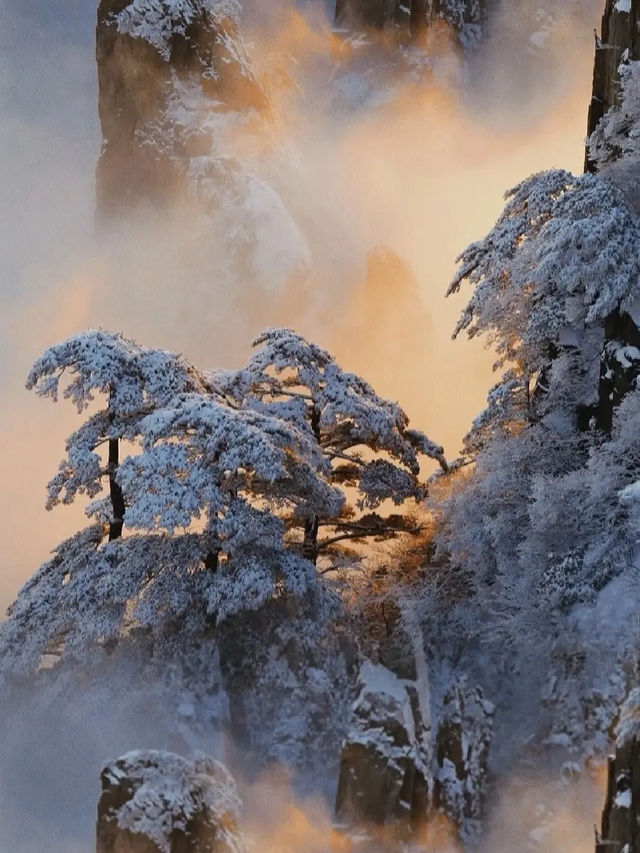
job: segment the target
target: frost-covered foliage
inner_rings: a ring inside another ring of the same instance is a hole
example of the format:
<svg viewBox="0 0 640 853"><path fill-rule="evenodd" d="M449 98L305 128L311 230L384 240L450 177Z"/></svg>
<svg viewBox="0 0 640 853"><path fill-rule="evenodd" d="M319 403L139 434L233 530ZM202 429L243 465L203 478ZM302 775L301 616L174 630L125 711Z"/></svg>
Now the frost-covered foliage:
<svg viewBox="0 0 640 853"><path fill-rule="evenodd" d="M220 636L220 660L233 712L229 721L229 730L239 743L246 744L260 761L254 761L253 771L274 762L285 765L302 778L308 787L329 786L325 792L332 796L337 771L341 745L348 719L348 706L353 696L355 647L354 642L345 629L345 619L336 620L328 631L313 602L308 600L271 600L259 613L243 613L228 622Z"/></svg>
<svg viewBox="0 0 640 853"><path fill-rule="evenodd" d="M620 67L620 101L605 113L588 141L589 156L600 174L617 185L625 194L636 211L640 210L640 195L638 189L640 181L640 62L623 62Z"/></svg>
<svg viewBox="0 0 640 853"><path fill-rule="evenodd" d="M3 671L26 675L36 671L44 658L55 659L59 657L84 663L91 659L95 646L108 647L135 629L155 639L158 656L163 643L170 642L176 632L201 634L207 627L206 596L216 578L202 569L203 545L201 536L189 535L171 539L161 536L134 536L111 542L100 548L101 530L94 526L62 543L51 560L44 564L23 588L0 629L0 645Z"/></svg>
<svg viewBox="0 0 640 853"><path fill-rule="evenodd" d="M535 174L506 194L508 203L497 223L484 240L467 248L459 258L461 267L449 289L449 293L457 292L465 279L474 287L474 292L457 325L455 335L465 329L469 336L487 333L499 356L499 363L513 362L533 373L547 366L550 345L563 346L563 330L579 330L601 323L616 308L629 309L639 294L639 262L633 248L638 239L639 225L620 194L607 183L592 175L574 176L560 170Z"/></svg>
<svg viewBox="0 0 640 853"><path fill-rule="evenodd" d="M288 329L271 329L261 335L254 344L258 349L246 368L238 372L214 375L214 379L239 405L286 422L314 442L324 459L324 466L317 465L328 486L339 489L344 498L341 513L295 509L289 520L292 541L296 541L296 528L302 528L299 536L304 554L315 562L320 555L339 557L338 543L373 537L382 539L413 528L410 519L398 515L384 516L375 511L387 500L400 507L410 499L421 500L425 489L418 479L420 454L435 459L446 469L443 449L420 432L409 428L407 416L397 404L380 398L366 382L356 375L343 371L328 352ZM352 504L347 504L345 488L351 489L355 499ZM301 471L298 482L307 482L307 476Z"/></svg>
<svg viewBox="0 0 640 853"><path fill-rule="evenodd" d="M622 706L619 723L617 729L617 746L622 747L631 739L638 736L640 725L640 688L636 687L629 695Z"/></svg>
<svg viewBox="0 0 640 853"><path fill-rule="evenodd" d="M495 349L502 376L465 442L466 465L454 465L438 492L434 573L424 575L424 630L430 644L443 644L450 654L495 696L499 695L500 761L510 762L509 752L533 730L552 755L599 753L606 747L609 725L630 673L628 662L634 655L637 546L636 491L640 445L635 428L640 397L637 385L637 301L640 293L639 220L622 193L602 177L553 171L531 177L507 194L507 207L488 237L462 252L460 269L449 290L455 293L466 279L475 288L454 332L483 335Z"/></svg>
<svg viewBox="0 0 640 853"><path fill-rule="evenodd" d="M124 833L121 840L126 843L129 834L149 840L164 853L170 853L177 839L197 835L202 844L225 853L244 853L245 843L237 828L241 805L234 780L224 765L204 754L198 754L192 761L170 752L151 751L134 751L108 764L102 772L103 797L99 807L98 838Z"/></svg>
<svg viewBox="0 0 640 853"><path fill-rule="evenodd" d="M482 35L482 25L486 0L430 0L430 19L441 18L457 30L462 46L467 49L476 47Z"/></svg>
<svg viewBox="0 0 640 853"><path fill-rule="evenodd" d="M632 156L636 158L640 157L640 62L621 63L620 70L621 87L620 102L606 112L588 141L590 154L599 171L615 160Z"/></svg>
<svg viewBox="0 0 640 853"><path fill-rule="evenodd" d="M441 449L410 427L400 407L382 399L362 379L342 371L328 353L287 330L271 330L260 339L263 346L241 372L199 371L178 355L144 348L117 335L99 331L86 332L48 350L35 364L27 384L45 397L67 396L88 419L68 440L66 458L50 491L49 505L85 494L94 499L87 510L97 523L63 543L21 591L0 629L0 673L7 681L24 683L37 672L47 680L72 668L95 669L97 654L147 654L144 676L152 681L164 667L176 673L176 688L199 720L208 702L199 681L218 693L217 649L226 648L222 666L229 684L242 680L233 658L243 649L241 670L252 671L244 694L259 697L253 704L235 696L247 719L273 701L287 701L306 738L307 759L315 736L319 745L328 738L322 725L313 736L311 718L334 719L349 690L342 645L329 638L329 626L339 612L338 599L313 565L320 547L308 547L320 529L330 531L320 545L335 566L337 541L392 536L416 526L402 514L406 499L422 497L418 453L428 453L445 465ZM300 731L285 739L275 726L263 727L262 753L302 764ZM369 511L388 498L402 508L389 518ZM354 490L359 504L347 509L347 485ZM117 536L112 529L116 512L121 512ZM349 477L341 470L349 452ZM251 742L254 725L244 732ZM296 650L282 657L280 649ZM236 636L231 646L223 637Z"/></svg>
<svg viewBox="0 0 640 853"><path fill-rule="evenodd" d="M50 348L33 365L25 384L40 396L59 399L61 378L65 380L63 394L81 413L94 405L96 396L102 396L105 407L89 417L82 427L70 436L67 443L67 455L60 465L58 474L49 482L47 508L60 503L71 503L79 493L93 498L102 491L103 478L116 473L102 462L99 450L107 441L134 441L139 434L141 418L181 393L206 391L207 385L202 374L182 358L172 353L145 348L119 335L98 330L80 334ZM99 515L103 507L96 503L89 513Z"/></svg>
<svg viewBox="0 0 640 853"><path fill-rule="evenodd" d="M508 203L497 223L484 240L468 247L459 258L461 266L448 291L457 292L466 279L475 290L456 327L456 335L465 329L470 337L484 333L497 352L497 367L508 365L502 380L489 397L489 406L475 426L481 432L489 422L496 425L546 418L549 426L561 432L573 429L579 413L597 405L605 322L615 312L631 312L640 293L640 263L636 249L640 233L640 223L619 192L607 182L589 174L577 178L564 171L550 171L529 178L507 194Z"/></svg>

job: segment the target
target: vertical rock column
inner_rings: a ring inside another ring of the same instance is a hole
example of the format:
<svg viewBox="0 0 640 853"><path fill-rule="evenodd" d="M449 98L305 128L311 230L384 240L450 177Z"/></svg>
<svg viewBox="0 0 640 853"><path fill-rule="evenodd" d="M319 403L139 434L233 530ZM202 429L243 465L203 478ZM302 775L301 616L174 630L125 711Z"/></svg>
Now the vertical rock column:
<svg viewBox="0 0 640 853"><path fill-rule="evenodd" d="M620 77L619 70L620 63L626 58L633 60L640 58L640 0L607 0L603 16L600 37L596 36L596 44L592 96L589 109L587 135L591 135L602 117L617 101L619 94ZM585 171L596 172L595 166L587 151L585 162Z"/></svg>
<svg viewBox="0 0 640 853"><path fill-rule="evenodd" d="M207 131L205 119L227 112L266 108L266 98L253 77L233 12L233 4L209 0L100 0L97 17L96 47L99 93L99 114L103 137L103 145L97 169L97 212L107 216L128 211L145 203L162 207L184 190L191 160L212 150L212 133ZM189 122L189 109L201 119Z"/></svg>
<svg viewBox="0 0 640 853"><path fill-rule="evenodd" d="M430 791L431 740L427 708L422 708L417 683L399 678L382 665L363 661L359 676L361 690L354 706L350 728L343 746L335 813L339 820L352 827L384 828L398 838L409 839L427 819Z"/></svg>
<svg viewBox="0 0 640 853"><path fill-rule="evenodd" d="M631 693L622 710L616 745L616 752L609 759L606 799L602 817L601 833L597 834L595 853L640 853L640 688Z"/></svg>

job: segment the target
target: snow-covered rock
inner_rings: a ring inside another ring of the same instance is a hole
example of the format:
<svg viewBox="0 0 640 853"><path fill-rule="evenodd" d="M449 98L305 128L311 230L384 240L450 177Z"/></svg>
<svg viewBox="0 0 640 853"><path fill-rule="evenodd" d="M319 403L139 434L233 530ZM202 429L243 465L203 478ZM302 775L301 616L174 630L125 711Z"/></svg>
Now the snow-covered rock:
<svg viewBox="0 0 640 853"><path fill-rule="evenodd" d="M602 817L602 831L597 838L596 853L638 853L640 849L640 689L636 688L629 695L622 707L617 731L616 752L609 757L606 799Z"/></svg>
<svg viewBox="0 0 640 853"><path fill-rule="evenodd" d="M336 806L337 818L352 827L385 826L395 837L406 839L429 824L438 825L443 814L464 840L478 835L483 809L493 722L494 706L484 698L481 688L469 688L464 680L456 681L445 694L438 716L438 724L433 727L430 690L424 672L415 680L400 678L384 666L364 660L359 673L360 692L353 707L351 725L343 747Z"/></svg>
<svg viewBox="0 0 640 853"><path fill-rule="evenodd" d="M343 747L336 806L338 819L350 825L373 825L391 827L406 836L425 822L428 811L431 783L431 745L429 711L423 704L420 690L415 682L399 678L384 666L366 660L359 669L360 692L353 707L351 725Z"/></svg>
<svg viewBox="0 0 640 853"><path fill-rule="evenodd" d="M601 36L596 35L596 43L592 98L590 105L588 119L588 137L594 132L605 113L620 101L620 63L640 59L640 6L627 0L607 0L602 20ZM587 149L586 164L587 171L596 171L598 167L592 153Z"/></svg>
<svg viewBox="0 0 640 853"><path fill-rule="evenodd" d="M210 127L203 126L195 136L186 126L179 134L171 120L175 100L185 86L197 87L200 96L201 114L214 113L218 116L245 110L260 110L266 108L266 98L253 76L246 50L238 29L238 4L231 0L102 0L99 6L96 39L99 91L99 109L104 141L97 172L98 205L101 213L110 214L131 208L145 202L165 202L174 198L181 189L193 153L209 152L212 144Z"/></svg>
<svg viewBox="0 0 640 853"><path fill-rule="evenodd" d="M239 4L234 0L102 0L99 7L96 44L99 90L99 107L103 144L97 168L97 207L102 220L152 209L184 216L194 249L193 255L211 267L211 277L220 280L256 282L276 291L304 278L312 264L308 243L273 183L275 174L291 168L279 145L271 103L254 72L239 26ZM211 253L225 258L219 270ZM245 140L240 153L237 140Z"/></svg>
<svg viewBox="0 0 640 853"><path fill-rule="evenodd" d="M203 754L189 760L172 753L161 751L134 751L108 764L101 774L103 792L98 807L97 836L97 853L192 853L245 853L245 844L237 828L240 804L234 780L222 764Z"/></svg>
<svg viewBox="0 0 640 853"><path fill-rule="evenodd" d="M479 830L483 812L488 766L488 759L493 730L494 705L485 698L480 687L471 688L462 680L451 687L445 696L441 719L438 729L434 797L434 806L446 814L459 828L463 837L472 838Z"/></svg>

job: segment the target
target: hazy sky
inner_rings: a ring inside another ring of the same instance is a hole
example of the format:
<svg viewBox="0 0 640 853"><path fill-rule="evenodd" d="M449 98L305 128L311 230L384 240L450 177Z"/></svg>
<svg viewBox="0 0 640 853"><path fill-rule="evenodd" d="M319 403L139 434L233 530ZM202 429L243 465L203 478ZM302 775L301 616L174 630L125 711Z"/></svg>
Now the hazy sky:
<svg viewBox="0 0 640 853"><path fill-rule="evenodd" d="M556 166L580 170L591 78L594 28L602 0L566 0L571 20L557 24L555 48L544 70L527 65L517 33L531 0L506 4L497 39L475 58L474 73L461 83L456 55L440 57L440 85L431 93L400 92L397 101L370 113L336 116L324 103L334 70L318 55L327 45L287 13L287 0L250 0L262 10L282 11L282 27L273 44L258 44L258 52L296 50L305 89L287 117L284 142L298 152L300 169L282 189L302 220L313 220L318 286L325 287L332 312L299 312L296 301L264 317L252 317L219 288L215 277L171 262L170 253L147 228L106 245L94 227L94 168L100 145L94 54L94 0L0 0L0 296L3 308L0 314L0 614L58 541L83 525L81 507L44 511L45 483L55 473L67 433L78 423L66 404L52 405L25 392L24 381L30 365L46 346L91 325L121 330L147 344L179 350L206 367L233 363L246 348L251 333L272 322L291 324L333 349L348 368L362 372L382 393L400 400L416 423L454 455L491 382L490 357L478 343L450 342L450 332L463 300L445 302L443 296L459 250L488 231L502 207L502 192L533 171ZM25 809L32 809L32 795L46 802L61 777L73 778L74 761L98 781L87 755L97 752L94 732L67 731L68 742L44 730L36 737L25 728L32 753L13 757L23 773ZM382 274L370 293L363 290L367 251L382 244L395 253L402 279L417 292L405 306ZM51 845L49 815L42 813L42 827L31 827L36 851ZM22 837L25 819L9 804L18 835ZM93 815L87 811L84 830L90 834ZM238 344L230 346L229 329L237 330Z"/></svg>
<svg viewBox="0 0 640 853"><path fill-rule="evenodd" d="M478 345L448 339L462 301L444 303L443 296L459 250L488 231L500 211L503 191L534 170L556 166L580 170L598 0L565 3L572 20L557 25L557 43L545 73L530 73L516 33L522 19L516 3L508 5L497 40L476 57L474 73L460 86L458 59L453 55L438 64L441 84L435 93L398 97L398 102L368 114L341 117L321 108L333 70L314 55L301 100L292 106L286 142L297 148L305 180L301 186L296 174L283 190L302 218L314 220L319 287L335 288L331 299L344 298L344 309L328 319L319 312L299 315L293 307L265 318L245 317L205 274L196 282L184 268L173 268L148 233L105 250L94 229L94 167L100 144L94 54L95 5L89 0L0 0L0 191L4 206L0 239L0 292L4 308L0 317L0 540L3 546L0 604L2 610L55 544L82 523L80 510L43 511L44 487L62 455L64 438L74 423L69 407L35 399L24 390L24 379L34 358L48 345L89 325L115 328L148 344L182 351L206 367L235 361L262 324L290 324L333 349L349 368L363 372L382 393L399 399L414 420L454 456L472 417L479 411L491 380L489 355ZM389 335L389 327L404 320L384 286L364 308L360 296L368 250L383 243L407 263L407 278L417 286L419 304L411 325ZM288 16L286 0L272 0L268 9L282 11L283 26L274 43L258 44L258 52L297 50L301 75L318 39ZM238 330L238 347L228 348L229 328ZM358 315L368 318L366 327L358 326Z"/></svg>

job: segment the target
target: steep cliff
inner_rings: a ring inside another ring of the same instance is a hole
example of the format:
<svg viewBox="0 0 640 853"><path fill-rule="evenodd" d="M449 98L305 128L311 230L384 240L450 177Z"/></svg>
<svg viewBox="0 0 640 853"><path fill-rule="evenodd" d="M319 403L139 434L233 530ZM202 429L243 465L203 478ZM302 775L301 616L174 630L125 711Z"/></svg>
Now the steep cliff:
<svg viewBox="0 0 640 853"><path fill-rule="evenodd" d="M620 94L620 65L622 61L636 60L640 58L640 2L636 0L607 0L602 20L601 37L595 34L596 42L592 98L589 106L587 135L591 136L604 114L618 102ZM588 150L585 161L585 171L596 172L596 165Z"/></svg>
<svg viewBox="0 0 640 853"><path fill-rule="evenodd" d="M638 853L640 846L639 816L640 812L640 718L639 710L640 692L636 689L630 695L622 710L615 752L609 758L606 798L602 818L601 832L596 832L596 853Z"/></svg>
<svg viewBox="0 0 640 853"><path fill-rule="evenodd" d="M164 203L182 189L190 161L199 154L208 153L213 145L211 118L229 116L235 110L266 110L266 97L255 80L238 28L236 2L223 0L102 0L98 9L96 44L99 90L99 112L104 141L97 171L98 208L104 214L126 210L145 201ZM189 104L184 103L182 117L178 116L176 100L185 100L188 96L193 110L195 98L199 97L202 122L189 121Z"/></svg>
<svg viewBox="0 0 640 853"><path fill-rule="evenodd" d="M240 4L233 0L100 0L96 37L100 119L104 141L97 168L97 211L101 220L111 220L142 211L162 212L166 218L183 216L177 227L187 231L193 244L192 259L207 276L232 293L239 282L255 283L259 289L276 291L304 278L310 262L306 240L272 181L274 172L291 172L291 167L282 151L269 99L255 76L239 27ZM163 240L174 237L170 225Z"/></svg>

